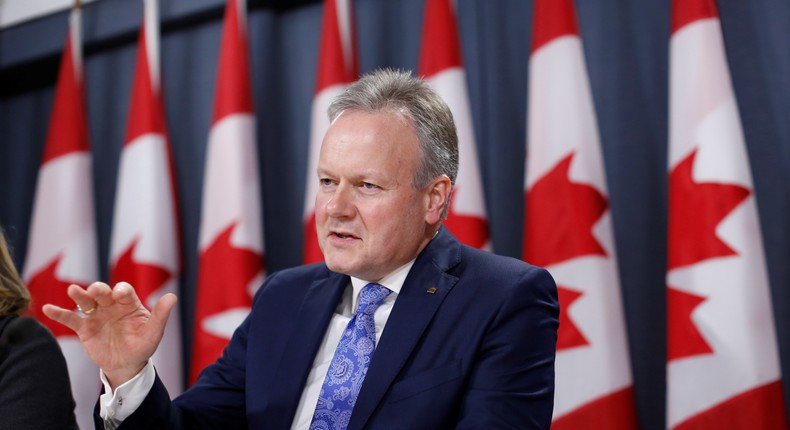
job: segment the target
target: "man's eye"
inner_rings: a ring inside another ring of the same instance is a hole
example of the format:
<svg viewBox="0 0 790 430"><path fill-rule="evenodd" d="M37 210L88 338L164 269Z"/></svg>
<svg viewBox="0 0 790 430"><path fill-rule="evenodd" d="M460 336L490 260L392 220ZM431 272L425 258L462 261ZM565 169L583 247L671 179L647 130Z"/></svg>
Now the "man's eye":
<svg viewBox="0 0 790 430"><path fill-rule="evenodd" d="M318 180L321 186L331 186L333 182L332 181L331 179L326 178L322 178Z"/></svg>
<svg viewBox="0 0 790 430"><path fill-rule="evenodd" d="M378 187L378 186L374 184L367 182L363 182L362 185L364 188L370 190L379 188Z"/></svg>

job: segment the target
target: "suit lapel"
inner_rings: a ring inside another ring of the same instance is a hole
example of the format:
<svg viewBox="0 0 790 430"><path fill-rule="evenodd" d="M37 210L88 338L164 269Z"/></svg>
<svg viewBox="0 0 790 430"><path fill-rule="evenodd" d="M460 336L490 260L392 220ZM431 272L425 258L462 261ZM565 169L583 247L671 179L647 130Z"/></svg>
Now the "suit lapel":
<svg viewBox="0 0 790 430"><path fill-rule="evenodd" d="M349 424L348 430L362 429L392 384L409 357L447 295L459 279L445 272L460 262L460 243L443 228L416 260L398 296L383 333L368 371ZM432 293L427 291L436 288Z"/></svg>
<svg viewBox="0 0 790 430"><path fill-rule="evenodd" d="M272 428L287 428L291 426L296 409L304 388L304 384L311 369L316 353L325 334L328 323L336 308L349 281L349 277L333 273L329 278L314 281L307 292L294 322L296 326L292 336L285 347L272 386L272 391L279 393L272 398L271 412Z"/></svg>

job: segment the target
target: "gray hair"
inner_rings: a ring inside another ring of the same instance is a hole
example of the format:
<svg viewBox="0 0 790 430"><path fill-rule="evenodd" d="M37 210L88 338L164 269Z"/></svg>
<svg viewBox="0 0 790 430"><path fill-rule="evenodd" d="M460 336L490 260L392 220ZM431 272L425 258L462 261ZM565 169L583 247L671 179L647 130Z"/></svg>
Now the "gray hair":
<svg viewBox="0 0 790 430"><path fill-rule="evenodd" d="M451 182L451 187L455 185L459 163L458 139L452 114L448 106L434 90L430 88L424 80L412 76L410 72L390 69L379 69L362 77L348 88L332 102L328 109L329 118L331 123L346 110L370 113L383 112L391 112L409 120L417 135L423 157L413 180L413 187L420 190L437 177L444 175L448 176ZM450 201L449 197L442 215L442 220L446 217Z"/></svg>

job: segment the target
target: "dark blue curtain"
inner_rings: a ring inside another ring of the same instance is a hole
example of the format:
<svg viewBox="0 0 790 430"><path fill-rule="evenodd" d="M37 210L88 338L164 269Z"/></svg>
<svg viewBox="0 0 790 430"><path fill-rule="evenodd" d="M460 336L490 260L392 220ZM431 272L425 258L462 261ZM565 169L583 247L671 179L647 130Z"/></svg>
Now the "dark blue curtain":
<svg viewBox="0 0 790 430"><path fill-rule="evenodd" d="M669 0L584 0L576 3L603 144L640 419L643 429L664 428L666 216ZM744 126L764 237L784 376L790 374L790 25L790 4L785 0L719 0L728 59ZM269 272L301 264L301 223L311 100L313 95L322 4L315 1L250 1L249 23L264 207L267 262ZM531 0L458 0L458 15L494 251L519 258L521 252L528 62L531 33ZM205 149L211 114L223 7L223 0L161 0L163 85L169 128L176 166L185 265L181 292L185 347L190 344L198 226ZM0 30L0 221L14 247L16 261L23 266L35 183L49 119L57 67L66 34L68 15L64 12ZM101 0L84 6L83 26L87 101L94 161L95 195L101 260L106 262L119 153L124 137L142 2L129 0ZM415 69L418 57L424 0L359 0L355 3L362 72L384 66Z"/></svg>

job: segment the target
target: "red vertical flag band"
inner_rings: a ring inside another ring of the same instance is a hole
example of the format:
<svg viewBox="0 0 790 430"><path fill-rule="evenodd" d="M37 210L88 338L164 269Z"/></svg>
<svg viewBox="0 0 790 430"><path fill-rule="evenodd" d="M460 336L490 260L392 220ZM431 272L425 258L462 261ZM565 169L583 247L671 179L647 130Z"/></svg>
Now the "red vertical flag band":
<svg viewBox="0 0 790 430"><path fill-rule="evenodd" d="M358 77L358 60L353 8L351 0L325 0L324 4L316 81L316 93L312 103L310 136L303 216L304 228L303 251L303 263L312 263L323 261L323 256L318 244L315 223L314 200L318 188L317 167L321 143L329 124L327 109L333 98Z"/></svg>
<svg viewBox="0 0 790 430"><path fill-rule="evenodd" d="M255 124L246 27L246 3L242 0L227 0L219 59L213 120L209 133L205 167L199 243L199 263L193 351L190 368L190 383L196 382L201 370L218 358L236 328L249 313L253 294L263 277L264 255L261 202L255 132Z"/></svg>
<svg viewBox="0 0 790 430"><path fill-rule="evenodd" d="M426 0L419 66L419 74L425 78L428 83L447 103L453 115L459 139L459 169L445 226L464 243L477 248L490 249L490 241L484 195L467 87L466 76L463 66L460 41L452 0Z"/></svg>
<svg viewBox="0 0 790 430"><path fill-rule="evenodd" d="M133 285L144 304L150 308L166 293L175 293L178 287L180 267L179 231L174 174L162 100L160 69L158 6L157 0L144 0L143 23L141 27L126 136L120 159L110 244L110 280L112 284L123 281ZM153 358L155 364L170 394L174 396L183 390L180 327L180 313L176 307L171 314L163 339Z"/></svg>
<svg viewBox="0 0 790 430"><path fill-rule="evenodd" d="M85 286L99 277L93 194L85 191L92 189L92 168L85 103L81 46L81 11L77 6L71 12L69 29L60 66L50 122L36 188L23 277L30 290L33 301L29 312L50 329L57 338L66 359L72 385L72 393L76 403L75 413L80 428L92 426L92 410L99 392L98 370L85 353L78 339L72 331L42 315L41 306L47 302L68 308L74 307L66 292L67 286L73 283Z"/></svg>
<svg viewBox="0 0 790 430"><path fill-rule="evenodd" d="M557 281L561 310L556 362L556 384L553 429L636 429L637 425L629 358L606 180L598 130L576 16L572 0L535 0L532 48L529 66L528 134L525 185L525 214L524 259L530 263L546 267Z"/></svg>
<svg viewBox="0 0 790 430"><path fill-rule="evenodd" d="M667 427L674 430L741 429L788 429L781 385L781 377L768 278L746 144L727 64L717 7L713 0L673 0L672 5L672 32L670 44L669 182L667 296Z"/></svg>

